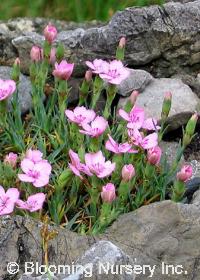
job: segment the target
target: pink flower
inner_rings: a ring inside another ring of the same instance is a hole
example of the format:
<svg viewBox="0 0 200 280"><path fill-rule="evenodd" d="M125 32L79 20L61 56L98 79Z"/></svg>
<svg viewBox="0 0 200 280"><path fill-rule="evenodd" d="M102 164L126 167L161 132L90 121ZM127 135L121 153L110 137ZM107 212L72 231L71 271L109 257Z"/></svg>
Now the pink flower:
<svg viewBox="0 0 200 280"><path fill-rule="evenodd" d="M32 195L28 197L27 201L25 202L19 199L18 199L16 203L19 208L30 211L30 212L34 212L42 209L45 199L46 195L43 193L39 193Z"/></svg>
<svg viewBox="0 0 200 280"><path fill-rule="evenodd" d="M159 130L161 127L157 125L157 120L153 118L150 118L146 119L143 123L142 128L144 128L144 129L153 131L154 130Z"/></svg>
<svg viewBox="0 0 200 280"><path fill-rule="evenodd" d="M15 168L17 163L18 155L15 153L10 152L9 154L5 156L4 163L8 164L9 165L14 168Z"/></svg>
<svg viewBox="0 0 200 280"><path fill-rule="evenodd" d="M139 107L135 107L135 106L131 109L130 113L128 113L122 109L119 110L119 114L122 118L130 123L134 124L135 128L136 128L140 129L142 126L144 122L145 116L144 109Z"/></svg>
<svg viewBox="0 0 200 280"><path fill-rule="evenodd" d="M11 80L4 80L0 79L0 101L3 100L7 99L9 97L14 93L16 89L16 85L15 81Z"/></svg>
<svg viewBox="0 0 200 280"><path fill-rule="evenodd" d="M99 74L100 77L107 82L111 84L119 85L122 81L126 79L129 75L130 74L127 68L125 67L124 66L121 61L116 60L109 62L109 67L104 72L100 73Z"/></svg>
<svg viewBox="0 0 200 280"><path fill-rule="evenodd" d="M132 141L134 145L142 147L144 149L149 149L153 148L158 145L158 137L157 133L153 133L148 135L149 136L143 137L143 136L136 127L135 129L134 126L134 125L130 123L127 125L128 129L128 134Z"/></svg>
<svg viewBox="0 0 200 280"><path fill-rule="evenodd" d="M185 182L191 178L192 176L192 171L193 173L192 166L188 165L184 165L181 169L179 173L178 171L176 178L177 176L177 180L184 182Z"/></svg>
<svg viewBox="0 0 200 280"><path fill-rule="evenodd" d="M68 80L72 74L74 68L74 64L73 63L71 64L66 61L67 60L63 60L59 63L61 64L55 63L55 69L53 71L53 75L57 78L61 79L62 80Z"/></svg>
<svg viewBox="0 0 200 280"><path fill-rule="evenodd" d="M86 61L86 65L91 69L93 73L98 74L104 73L108 71L109 65L109 63L101 59L96 59L92 62L88 61Z"/></svg>
<svg viewBox="0 0 200 280"><path fill-rule="evenodd" d="M14 209L15 204L19 197L19 191L15 188L11 188L7 190L7 192L6 193L4 189L1 185L0 187L0 216L2 215L6 215L12 213Z"/></svg>
<svg viewBox="0 0 200 280"><path fill-rule="evenodd" d="M57 36L57 30L55 26L51 24L49 24L45 27L44 32L45 40L49 42L50 45L56 38Z"/></svg>
<svg viewBox="0 0 200 280"><path fill-rule="evenodd" d="M160 161L162 153L162 151L160 147L159 146L155 146L157 147L152 148L147 151L147 159L150 164L154 165L158 165Z"/></svg>
<svg viewBox="0 0 200 280"><path fill-rule="evenodd" d="M97 177L102 178L110 176L113 171L115 170L115 163L111 163L111 161L105 161L105 158L100 150L96 153L87 153L85 156L85 161L86 165L92 173L96 175Z"/></svg>
<svg viewBox="0 0 200 280"><path fill-rule="evenodd" d="M106 149L113 152L117 154L125 153L129 152L130 153L136 153L139 151L133 150L132 149L132 145L127 142L122 144L119 144L109 135L108 134L109 140L107 140L105 145Z"/></svg>
<svg viewBox="0 0 200 280"><path fill-rule="evenodd" d="M122 109L119 110L119 115L125 120L132 124L136 128L138 129L143 128L147 130L156 130L160 129L160 126L157 125L157 120L153 118L149 118L145 120L145 113L143 108L138 107L134 106L131 110L130 113L128 113ZM132 99L134 99L130 102L134 103L136 100L138 94L137 92L133 92L132 95Z"/></svg>
<svg viewBox="0 0 200 280"><path fill-rule="evenodd" d="M114 184L110 183L106 184L106 185L102 187L101 197L103 201L104 202L111 203L116 199L115 186Z"/></svg>
<svg viewBox="0 0 200 280"><path fill-rule="evenodd" d="M37 46L33 46L31 49L30 56L32 61L38 62L42 60L43 58L43 49Z"/></svg>
<svg viewBox="0 0 200 280"><path fill-rule="evenodd" d="M123 181L128 182L135 176L135 169L133 165L131 164L127 164L129 165L124 165L122 169L122 177Z"/></svg>
<svg viewBox="0 0 200 280"><path fill-rule="evenodd" d="M88 123L94 120L94 119L96 115L94 111L93 110L89 110L82 106L80 107L76 107L73 111L71 110L65 110L65 114L71 122L77 123L78 125L82 125L84 123Z"/></svg>
<svg viewBox="0 0 200 280"><path fill-rule="evenodd" d="M26 158L34 162L35 163L37 163L43 160L42 158L43 154L43 153L38 150L34 150L30 149L26 152L25 158Z"/></svg>
<svg viewBox="0 0 200 280"><path fill-rule="evenodd" d="M78 130L83 134L90 135L92 137L98 137L103 134L106 129L108 125L108 123L103 117L99 116L97 116L91 123L90 125L85 123L82 123L82 128L85 130Z"/></svg>
<svg viewBox="0 0 200 280"><path fill-rule="evenodd" d="M18 174L18 177L21 181L26 182L32 183L35 187L39 188L44 186L48 184L49 183L49 179L51 172L51 166L48 162L47 160L42 160L36 163L31 160L27 158L26 158L22 160L21 165L21 167L22 171L26 174Z"/></svg>
<svg viewBox="0 0 200 280"><path fill-rule="evenodd" d="M82 176L80 172L81 172L89 176L92 176L92 174L89 169L86 165L80 162L80 159L77 153L76 153L72 150L70 148L69 152L69 156L71 161L71 163L69 163L69 167L74 174L79 177L82 178Z"/></svg>

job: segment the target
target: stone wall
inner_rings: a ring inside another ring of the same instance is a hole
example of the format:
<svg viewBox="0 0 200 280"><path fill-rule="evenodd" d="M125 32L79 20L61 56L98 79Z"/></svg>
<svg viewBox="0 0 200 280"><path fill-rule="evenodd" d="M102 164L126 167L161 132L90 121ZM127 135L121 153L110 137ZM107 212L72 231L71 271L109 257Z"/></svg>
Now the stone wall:
<svg viewBox="0 0 200 280"><path fill-rule="evenodd" d="M161 6L152 6L144 8L127 8L126 10L116 13L108 24L94 23L79 25L72 23L67 23L58 21L54 21L60 32L57 39L64 44L66 49L65 57L70 60L76 62L75 76L82 76L86 70L84 60L91 60L98 57L110 59L114 57L117 44L121 36L126 36L127 40L127 48L125 62L132 68L144 68L157 77L168 77L178 73L197 74L200 68L200 1L194 1L184 4L176 2L171 2ZM29 62L30 47L34 44L42 45L44 39L41 33L43 28L46 24L48 20L38 19L33 20L29 19L17 19L0 23L0 61L1 65L11 65L15 57L19 56L22 62L24 72L27 73Z"/></svg>

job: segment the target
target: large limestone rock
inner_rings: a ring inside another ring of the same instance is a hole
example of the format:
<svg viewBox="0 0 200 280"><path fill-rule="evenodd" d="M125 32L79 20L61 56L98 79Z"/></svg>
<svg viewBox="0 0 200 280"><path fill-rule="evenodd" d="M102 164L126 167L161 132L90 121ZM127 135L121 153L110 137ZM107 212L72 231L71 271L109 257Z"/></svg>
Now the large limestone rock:
<svg viewBox="0 0 200 280"><path fill-rule="evenodd" d="M76 62L76 66L75 75L82 75L85 68L84 60L91 60L98 57L106 59L112 59L115 54L116 47L121 36L126 36L127 40L127 49L125 61L130 67L143 67L148 70L156 76L168 77L180 72L189 73L198 73L199 69L200 55L200 46L199 42L200 34L200 1L194 1L187 3L170 2L162 6L152 6L144 8L130 8L116 13L108 24L100 27L95 27L95 23L90 29L86 26L68 25L63 22L56 22L61 32L58 36L58 40L64 43L66 50L65 57L70 60ZM29 63L29 54L31 46L34 44L43 45L42 29L45 23L40 19L31 20L25 19L23 20L17 20L6 22L1 22L0 27L0 42L2 47L0 51L0 64L11 64L16 56L19 56L22 61L24 71L27 71ZM73 28L78 27L78 29Z"/></svg>
<svg viewBox="0 0 200 280"><path fill-rule="evenodd" d="M200 266L199 260L200 250L200 193L196 192L192 204L177 204L170 201L165 201L152 204L141 208L134 212L120 216L118 220L102 235L94 237L90 236L80 236L65 229L57 228L57 236L49 242L49 264L58 266L63 264L67 265L78 264L84 267L89 264L94 266L93 274L90 279L136 279L143 280L150 276L150 272L147 268L143 273L133 275L125 274L112 275L110 270L110 275L102 274L97 273L98 262L110 262L111 264L126 265L130 265L133 269L136 264L141 265L144 270L145 265L151 265L151 268L155 267L153 273L152 279L186 280L190 279L199 280ZM8 262L18 262L20 270L15 279L19 279L24 270L24 262L31 262L41 264L43 260L43 253L40 232L43 226L30 219L18 217L13 218L9 217L4 217L0 219L0 260L1 266L0 275L1 279L10 279L6 268ZM77 279L88 279L81 274L79 272L73 275L61 275L56 279L64 279L68 280ZM166 265L171 265L168 275L166 271L161 269ZM20 279L32 280L31 275L24 276ZM172 266L178 266L176 271ZM54 229L49 226L49 230Z"/></svg>
<svg viewBox="0 0 200 280"><path fill-rule="evenodd" d="M200 105L200 101L198 97L197 97L190 88L179 79L161 78L159 79L153 79L145 88L141 93L138 98L136 104L144 108L146 113L146 117L154 117L159 120L161 115L162 105L164 98L165 93L169 91L172 93L172 106L168 120L168 130L173 130L178 128L185 124L188 120L192 113L199 111ZM126 98L121 98L119 102L118 107L119 108L123 107L126 103L128 99Z"/></svg>
<svg viewBox="0 0 200 280"><path fill-rule="evenodd" d="M146 71L142 70L139 70L129 69L129 74L128 78L121 82L121 83L118 87L118 91L119 95L124 96L130 96L131 92L134 90L136 90L140 92L144 90L145 88L153 79L152 75Z"/></svg>

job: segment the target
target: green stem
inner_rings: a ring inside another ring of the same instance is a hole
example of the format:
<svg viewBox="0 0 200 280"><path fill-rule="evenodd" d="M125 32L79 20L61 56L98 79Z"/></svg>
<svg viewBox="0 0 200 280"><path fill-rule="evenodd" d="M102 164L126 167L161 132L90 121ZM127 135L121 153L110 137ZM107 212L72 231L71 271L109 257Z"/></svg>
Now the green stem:
<svg viewBox="0 0 200 280"><path fill-rule="evenodd" d="M93 84L93 92L91 104L91 108L94 109L99 98L102 90L103 82L99 76L96 76Z"/></svg>
<svg viewBox="0 0 200 280"><path fill-rule="evenodd" d="M112 103L115 97L117 90L115 85L110 84L108 87L107 94L107 99L105 108L103 114L104 118L108 119L111 114L111 109Z"/></svg>
<svg viewBox="0 0 200 280"><path fill-rule="evenodd" d="M3 129L4 128L6 127L7 115L7 99L3 100L1 100L0 103L0 125Z"/></svg>

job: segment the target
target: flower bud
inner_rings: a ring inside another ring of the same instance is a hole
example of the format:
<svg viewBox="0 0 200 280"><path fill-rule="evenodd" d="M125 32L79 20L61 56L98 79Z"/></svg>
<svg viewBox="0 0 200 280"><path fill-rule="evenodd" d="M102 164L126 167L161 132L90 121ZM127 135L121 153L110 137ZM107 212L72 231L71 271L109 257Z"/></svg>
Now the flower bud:
<svg viewBox="0 0 200 280"><path fill-rule="evenodd" d="M162 153L162 151L160 147L158 146L157 145L156 147L149 149L147 153L147 158L148 162L152 165L158 165L160 161Z"/></svg>
<svg viewBox="0 0 200 280"><path fill-rule="evenodd" d="M56 48L51 48L49 61L50 63L50 64L54 65L56 61Z"/></svg>
<svg viewBox="0 0 200 280"><path fill-rule="evenodd" d="M37 62L41 61L43 58L43 51L40 47L36 46L33 46L31 50L30 55L32 61Z"/></svg>
<svg viewBox="0 0 200 280"><path fill-rule="evenodd" d="M53 44L51 43L56 39L57 35L57 30L55 26L50 24L50 23L45 27L44 32L45 40L48 41L49 44Z"/></svg>
<svg viewBox="0 0 200 280"><path fill-rule="evenodd" d="M4 163L9 165L14 168L16 167L18 156L17 154L11 152L10 154L9 152L9 154L5 156Z"/></svg>
<svg viewBox="0 0 200 280"><path fill-rule="evenodd" d="M19 58L16 58L14 62L15 67L16 66L20 66L21 63Z"/></svg>
<svg viewBox="0 0 200 280"><path fill-rule="evenodd" d="M108 184L102 187L101 197L103 201L103 202L107 202L110 203L116 199L115 187L114 184L110 183L108 183Z"/></svg>
<svg viewBox="0 0 200 280"><path fill-rule="evenodd" d="M186 182L188 180L192 177L192 171L193 173L192 166L190 165L184 165L181 169L177 174L176 176L178 181Z"/></svg>
<svg viewBox="0 0 200 280"><path fill-rule="evenodd" d="M74 68L74 64L69 63L65 60L63 60L58 64L59 63L55 63L55 69L53 71L53 75L57 78L61 80L68 80L71 76Z"/></svg>
<svg viewBox="0 0 200 280"><path fill-rule="evenodd" d="M162 109L161 118L165 120L169 115L171 109L172 97L172 93L170 92L166 92L163 103Z"/></svg>
<svg viewBox="0 0 200 280"><path fill-rule="evenodd" d="M194 114L193 114L191 118L189 120L186 126L185 131L183 137L183 142L182 140L183 146L184 147L185 147L191 143L193 136L194 135L197 122L198 118L198 114L196 113Z"/></svg>
<svg viewBox="0 0 200 280"><path fill-rule="evenodd" d="M116 59L119 60L124 60L125 52L126 38L124 37L122 37L119 42L116 52Z"/></svg>
<svg viewBox="0 0 200 280"><path fill-rule="evenodd" d="M92 71L91 70L87 70L85 74L85 79L88 83L89 82L92 80Z"/></svg>
<svg viewBox="0 0 200 280"><path fill-rule="evenodd" d="M128 182L135 176L135 169L133 165L131 164L127 165L124 165L122 169L122 177L123 181Z"/></svg>
<svg viewBox="0 0 200 280"><path fill-rule="evenodd" d="M119 48L124 48L126 44L126 38L124 37L122 37L119 42Z"/></svg>
<svg viewBox="0 0 200 280"><path fill-rule="evenodd" d="M20 77L20 59L18 58L16 58L14 62L11 74L11 79L15 81L16 82L18 82Z"/></svg>
<svg viewBox="0 0 200 280"><path fill-rule="evenodd" d="M137 98L139 94L139 92L135 90L134 90L131 95L130 98L131 105L134 106L136 102Z"/></svg>
<svg viewBox="0 0 200 280"><path fill-rule="evenodd" d="M187 132L185 133L191 136L193 136L195 131L196 126L198 118L198 114L196 113L192 115L192 116L189 120L186 126L185 132Z"/></svg>

